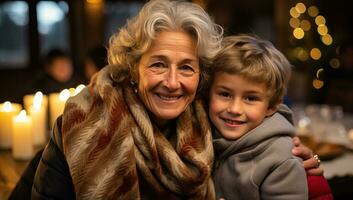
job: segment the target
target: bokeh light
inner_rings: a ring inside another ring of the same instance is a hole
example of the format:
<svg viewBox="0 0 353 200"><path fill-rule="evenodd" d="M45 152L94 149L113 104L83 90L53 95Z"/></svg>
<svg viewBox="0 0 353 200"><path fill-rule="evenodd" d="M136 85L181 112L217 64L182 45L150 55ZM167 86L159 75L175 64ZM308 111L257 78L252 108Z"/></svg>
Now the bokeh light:
<svg viewBox="0 0 353 200"><path fill-rule="evenodd" d="M296 39L302 39L304 37L304 33L303 29L299 28L295 28L293 31L293 34Z"/></svg>
<svg viewBox="0 0 353 200"><path fill-rule="evenodd" d="M332 44L333 40L330 34L325 34L327 35L323 35L321 38L321 41L326 45L328 46Z"/></svg>
<svg viewBox="0 0 353 200"><path fill-rule="evenodd" d="M320 79L320 73L321 75L324 71L324 69L322 67L318 69L316 73L316 78L319 79Z"/></svg>
<svg viewBox="0 0 353 200"><path fill-rule="evenodd" d="M297 18L291 18L289 21L290 26L293 28L298 28L300 25L300 20Z"/></svg>
<svg viewBox="0 0 353 200"><path fill-rule="evenodd" d="M300 23L300 28L301 28L305 31L309 31L311 27L311 25L309 21L307 20L302 20Z"/></svg>
<svg viewBox="0 0 353 200"><path fill-rule="evenodd" d="M319 25L324 24L326 23L326 19L321 15L319 15L315 18L315 22L319 27Z"/></svg>
<svg viewBox="0 0 353 200"><path fill-rule="evenodd" d="M316 79L314 79L312 83L314 88L317 89L319 89L323 87L324 83L323 81Z"/></svg>
<svg viewBox="0 0 353 200"><path fill-rule="evenodd" d="M293 18L297 18L300 16L300 12L299 14L296 9L294 8L296 7L292 7L290 10L290 14Z"/></svg>
<svg viewBox="0 0 353 200"><path fill-rule="evenodd" d="M310 54L311 58L315 60L319 60L321 57L321 51L317 48L313 48L310 52Z"/></svg>
<svg viewBox="0 0 353 200"><path fill-rule="evenodd" d="M323 36L324 34L325 36L328 32L328 29L326 25L324 24L320 24L317 29L318 33Z"/></svg>
<svg viewBox="0 0 353 200"><path fill-rule="evenodd" d="M297 12L301 14L305 12L306 11L306 7L304 3L299 2L299 3L296 4L295 8Z"/></svg>
<svg viewBox="0 0 353 200"><path fill-rule="evenodd" d="M294 53L296 58L299 59L299 60L304 62L304 61L308 60L309 56L308 52L304 49L300 47L298 47L294 49Z"/></svg>
<svg viewBox="0 0 353 200"><path fill-rule="evenodd" d="M338 69L340 66L340 61L336 58L332 58L329 62L330 66L335 69Z"/></svg>
<svg viewBox="0 0 353 200"><path fill-rule="evenodd" d="M315 6L310 6L308 9L308 14L312 17L316 17L319 13L319 11L317 7Z"/></svg>

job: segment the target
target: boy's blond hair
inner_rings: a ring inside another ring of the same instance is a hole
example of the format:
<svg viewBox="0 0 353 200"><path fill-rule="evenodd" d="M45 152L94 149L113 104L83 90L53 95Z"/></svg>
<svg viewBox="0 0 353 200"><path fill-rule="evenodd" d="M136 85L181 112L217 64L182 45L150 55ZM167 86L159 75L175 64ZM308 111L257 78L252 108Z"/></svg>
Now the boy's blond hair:
<svg viewBox="0 0 353 200"><path fill-rule="evenodd" d="M222 72L240 75L251 81L258 83L265 83L268 89L268 95L270 98L269 106L271 107L276 105L281 102L286 91L286 86L290 78L291 70L291 65L284 55L278 50L268 41L249 35L239 35L235 36L229 36L224 38L223 43L223 48L216 57L213 64L213 77L217 72Z"/></svg>

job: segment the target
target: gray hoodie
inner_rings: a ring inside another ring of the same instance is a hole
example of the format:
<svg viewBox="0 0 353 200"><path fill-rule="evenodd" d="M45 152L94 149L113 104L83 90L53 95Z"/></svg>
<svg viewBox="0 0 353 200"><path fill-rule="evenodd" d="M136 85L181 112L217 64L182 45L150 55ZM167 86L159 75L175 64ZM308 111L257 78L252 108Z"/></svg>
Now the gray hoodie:
<svg viewBox="0 0 353 200"><path fill-rule="evenodd" d="M214 177L217 199L222 198L228 200L249 199L253 200L258 199L267 199L276 200L280 199L291 200L301 200L308 199L307 179L306 174L300 159L294 156L291 151L293 146L291 137L295 135L295 130L292 124L291 112L286 106L281 106L278 112L272 116L265 119L264 122L238 139L233 141L222 138L217 131L214 134L215 138L213 143L215 148L217 161L215 165Z"/></svg>

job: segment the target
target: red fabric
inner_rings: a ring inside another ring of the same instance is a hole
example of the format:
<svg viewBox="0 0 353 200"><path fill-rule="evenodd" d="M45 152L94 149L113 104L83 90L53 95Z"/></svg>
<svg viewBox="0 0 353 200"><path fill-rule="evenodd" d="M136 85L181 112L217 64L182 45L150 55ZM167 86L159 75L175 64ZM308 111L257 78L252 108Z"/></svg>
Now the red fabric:
<svg viewBox="0 0 353 200"><path fill-rule="evenodd" d="M332 200L334 199L330 188L328 183L326 179L322 176L307 176L308 184L309 196L309 200Z"/></svg>

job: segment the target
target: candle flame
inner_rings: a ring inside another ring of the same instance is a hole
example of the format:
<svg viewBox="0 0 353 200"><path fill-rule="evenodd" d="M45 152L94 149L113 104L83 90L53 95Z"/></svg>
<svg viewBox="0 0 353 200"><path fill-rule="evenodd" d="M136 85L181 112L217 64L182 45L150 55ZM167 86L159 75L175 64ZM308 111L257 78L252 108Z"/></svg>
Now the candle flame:
<svg viewBox="0 0 353 200"><path fill-rule="evenodd" d="M38 91L40 92L36 92L34 96L33 105L33 109L38 110L36 111L40 110L43 99L43 95L42 92Z"/></svg>
<svg viewBox="0 0 353 200"><path fill-rule="evenodd" d="M26 112L27 111L23 110L16 116L16 121L23 121L27 120L27 117Z"/></svg>
<svg viewBox="0 0 353 200"><path fill-rule="evenodd" d="M69 88L70 96L74 96L75 92L75 88Z"/></svg>
<svg viewBox="0 0 353 200"><path fill-rule="evenodd" d="M59 99L62 101L66 101L70 96L70 91L67 89L65 89L61 91L59 95Z"/></svg>
<svg viewBox="0 0 353 200"><path fill-rule="evenodd" d="M74 95L76 95L82 91L85 87L85 85L81 84L76 87Z"/></svg>
<svg viewBox="0 0 353 200"><path fill-rule="evenodd" d="M13 108L11 102L7 101L5 102L4 103L2 109L4 112L9 112L13 110Z"/></svg>

